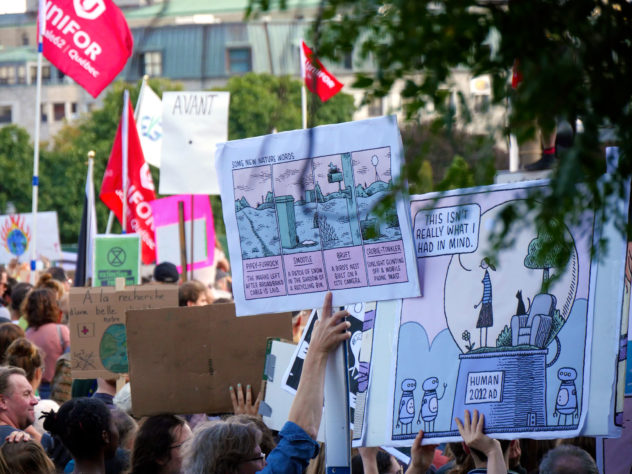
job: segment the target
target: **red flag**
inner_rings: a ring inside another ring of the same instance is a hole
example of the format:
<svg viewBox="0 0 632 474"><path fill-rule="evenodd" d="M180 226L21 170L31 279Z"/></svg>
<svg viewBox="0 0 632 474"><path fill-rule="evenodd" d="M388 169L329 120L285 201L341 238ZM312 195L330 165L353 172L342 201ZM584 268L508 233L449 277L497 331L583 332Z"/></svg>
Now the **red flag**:
<svg viewBox="0 0 632 474"><path fill-rule="evenodd" d="M123 68L132 53L133 38L121 10L110 0L40 0L40 10L43 6L45 13L45 24L43 42L43 55L59 69L71 77L95 98L116 76Z"/></svg>
<svg viewBox="0 0 632 474"><path fill-rule="evenodd" d="M308 89L313 93L317 94L322 101L325 102L336 94L342 89L343 85L330 73L326 69L306 44L302 40L302 72L305 83Z"/></svg>
<svg viewBox="0 0 632 474"><path fill-rule="evenodd" d="M133 110L130 103L128 109L129 118L128 129L128 170L127 217L126 232L134 232L139 234L141 238L142 256L143 263L148 264L155 261L156 255L153 214L150 204L155 198L154 186L149 167L144 158L140 141L133 117ZM114 213L122 224L123 218L123 205L122 150L122 141L123 119L119 124L101 187L100 198Z"/></svg>

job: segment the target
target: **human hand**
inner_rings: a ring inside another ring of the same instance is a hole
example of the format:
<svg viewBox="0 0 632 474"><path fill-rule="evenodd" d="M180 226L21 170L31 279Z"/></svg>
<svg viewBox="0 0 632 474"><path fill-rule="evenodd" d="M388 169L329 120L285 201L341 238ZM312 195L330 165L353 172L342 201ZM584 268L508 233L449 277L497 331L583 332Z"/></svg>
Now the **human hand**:
<svg viewBox="0 0 632 474"><path fill-rule="evenodd" d="M411 462L405 474L425 474L433 462L435 450L438 445L432 444L426 445L422 445L422 442L424 434L423 430L420 430L415 439L411 448Z"/></svg>
<svg viewBox="0 0 632 474"><path fill-rule="evenodd" d="M349 339L352 336L348 330L350 323L343 319L350 314L345 310L338 311L332 315L332 293L328 292L325 297L320 318L315 322L308 351L308 357L310 353L316 356L326 356L336 348L344 341Z"/></svg>
<svg viewBox="0 0 632 474"><path fill-rule="evenodd" d="M30 435L26 432L17 430L12 432L5 438L5 442L9 443L13 443L26 442L31 440L32 439Z"/></svg>
<svg viewBox="0 0 632 474"><path fill-rule="evenodd" d="M244 394L242 390L242 385L238 383L236 391L231 385L229 388L233 409L235 415L245 414L248 415L259 416L259 407L262 400L263 392L263 381L258 395L253 405L252 402L252 389L250 385L247 385L246 389L245 400L244 399Z"/></svg>
<svg viewBox="0 0 632 474"><path fill-rule="evenodd" d="M470 414L469 410L465 410L463 423L459 418L454 418L460 433L465 443L468 447L481 452L490 458L496 449L502 454L500 443L496 440L491 438L483 433L484 425L484 415L474 410L470 420Z"/></svg>
<svg viewBox="0 0 632 474"><path fill-rule="evenodd" d="M379 448L377 447L359 447L358 451L361 457L363 469L365 474L378 474L379 470L377 464L377 455Z"/></svg>

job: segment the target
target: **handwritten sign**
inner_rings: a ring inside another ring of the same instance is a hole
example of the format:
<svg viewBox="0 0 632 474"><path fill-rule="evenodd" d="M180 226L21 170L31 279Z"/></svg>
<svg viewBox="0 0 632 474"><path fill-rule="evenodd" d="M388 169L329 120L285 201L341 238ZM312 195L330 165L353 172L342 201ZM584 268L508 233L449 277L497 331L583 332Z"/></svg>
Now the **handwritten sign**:
<svg viewBox="0 0 632 474"><path fill-rule="evenodd" d="M414 228L415 250L418 258L425 257L459 253L471 253L476 251L478 247L478 241L480 217L481 212L479 204L469 204L465 205L425 210L421 210L416 213L414 221Z"/></svg>
<svg viewBox="0 0 632 474"><path fill-rule="evenodd" d="M134 309L147 309L178 306L178 288L174 285L149 285L128 287L121 291L117 291L112 287L88 288L71 288L70 295L69 328L70 328L72 371L73 378L93 378L98 377L113 378L128 371L126 332L126 311Z"/></svg>

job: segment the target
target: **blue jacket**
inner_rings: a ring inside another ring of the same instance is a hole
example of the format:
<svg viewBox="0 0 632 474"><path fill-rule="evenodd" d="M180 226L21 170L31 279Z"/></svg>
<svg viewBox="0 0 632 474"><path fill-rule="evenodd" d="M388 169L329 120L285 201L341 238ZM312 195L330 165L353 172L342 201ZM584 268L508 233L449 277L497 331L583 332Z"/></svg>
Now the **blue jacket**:
<svg viewBox="0 0 632 474"><path fill-rule="evenodd" d="M280 439L275 449L267 456L267 465L263 470L258 472L269 474L279 473L296 474L302 473L309 463L309 461L317 455L319 451L319 445L299 426L292 422L287 421L279 433Z"/></svg>

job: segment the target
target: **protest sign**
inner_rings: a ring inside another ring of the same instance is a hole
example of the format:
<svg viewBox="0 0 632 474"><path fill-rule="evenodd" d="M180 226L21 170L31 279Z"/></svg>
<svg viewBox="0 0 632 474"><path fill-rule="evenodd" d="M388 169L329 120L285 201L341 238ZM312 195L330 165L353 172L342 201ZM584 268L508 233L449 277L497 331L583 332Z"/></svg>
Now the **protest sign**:
<svg viewBox="0 0 632 474"><path fill-rule="evenodd" d="M127 310L178 306L178 286L165 284L128 287L119 291L112 287L90 288L71 288L70 299L69 325L71 342L71 361L73 378L85 379L98 377L115 378L119 375L128 372L128 361L125 325Z"/></svg>
<svg viewBox="0 0 632 474"><path fill-rule="evenodd" d="M160 194L219 194L218 180L215 169L214 158L216 144L228 140L228 111L230 94L226 92L209 91L191 92L177 91L179 92L164 92L162 99L162 129L163 133L160 174Z"/></svg>
<svg viewBox="0 0 632 474"><path fill-rule="evenodd" d="M0 216L0 263L6 264L16 257L21 262L29 261L29 250L33 236L32 213ZM44 257L52 262L61 260L61 252L57 213L53 211L37 212L37 258Z"/></svg>
<svg viewBox="0 0 632 474"><path fill-rule="evenodd" d="M398 179L402 160L401 140L394 116L325 126L218 144L216 159L222 192L223 211L228 235L236 236L228 241L233 273L233 289L238 316L274 310L298 310L320 306L326 291L333 291L335 305L420 295L407 205L400 197L384 215L377 215L375 207Z"/></svg>
<svg viewBox="0 0 632 474"><path fill-rule="evenodd" d="M132 410L135 416L142 416L163 413L212 413L233 412L228 387L241 383L244 388L249 384L255 393L260 386L266 351L266 341L268 337L291 339L291 313L262 315L256 318L235 318L235 305L226 303L197 307L166 308L157 310L129 311L127 315L127 330L132 398Z"/></svg>
<svg viewBox="0 0 632 474"><path fill-rule="evenodd" d="M391 308L378 301L372 348L394 347L392 356L371 358L364 432L355 445L409 446L420 428L425 432L424 438L434 443L461 439L454 420L475 409L484 414L487 435L502 439L528 438L545 439L610 433L615 416L614 401L619 342L626 243L609 219L602 227L592 211L586 210L577 223L553 222L564 235L566 241L552 241L552 236L535 228L534 211L524 211L513 239L513 245L494 254L490 250L490 232L500 223L502 212L510 205L518 205L534 191L548 192L545 181L494 186L412 197L410 206L417 255L424 272L424 297L403 300L395 319ZM608 249L593 248L594 235L608 238ZM621 200L622 212L627 213L627 203Z"/></svg>
<svg viewBox="0 0 632 474"><path fill-rule="evenodd" d="M184 209L184 225L187 260L187 271L208 267L213 265L215 245L215 235L212 210L208 195L178 195L152 201L151 204L154 220L158 262L180 262L179 228L178 203L182 201ZM191 221L193 217L193 242L194 250L191 254ZM183 273L181 265L176 265L179 273Z"/></svg>
<svg viewBox="0 0 632 474"><path fill-rule="evenodd" d="M144 79L139 96L138 103L135 112L136 118L136 125L145 161L153 166L160 167L160 161L162 145L162 101Z"/></svg>
<svg viewBox="0 0 632 474"><path fill-rule="evenodd" d="M136 285L140 284L140 238L138 234L117 235L106 234L102 235L97 235L94 240L94 266L92 286L96 287L105 286L114 286L117 278L125 278L125 285Z"/></svg>

